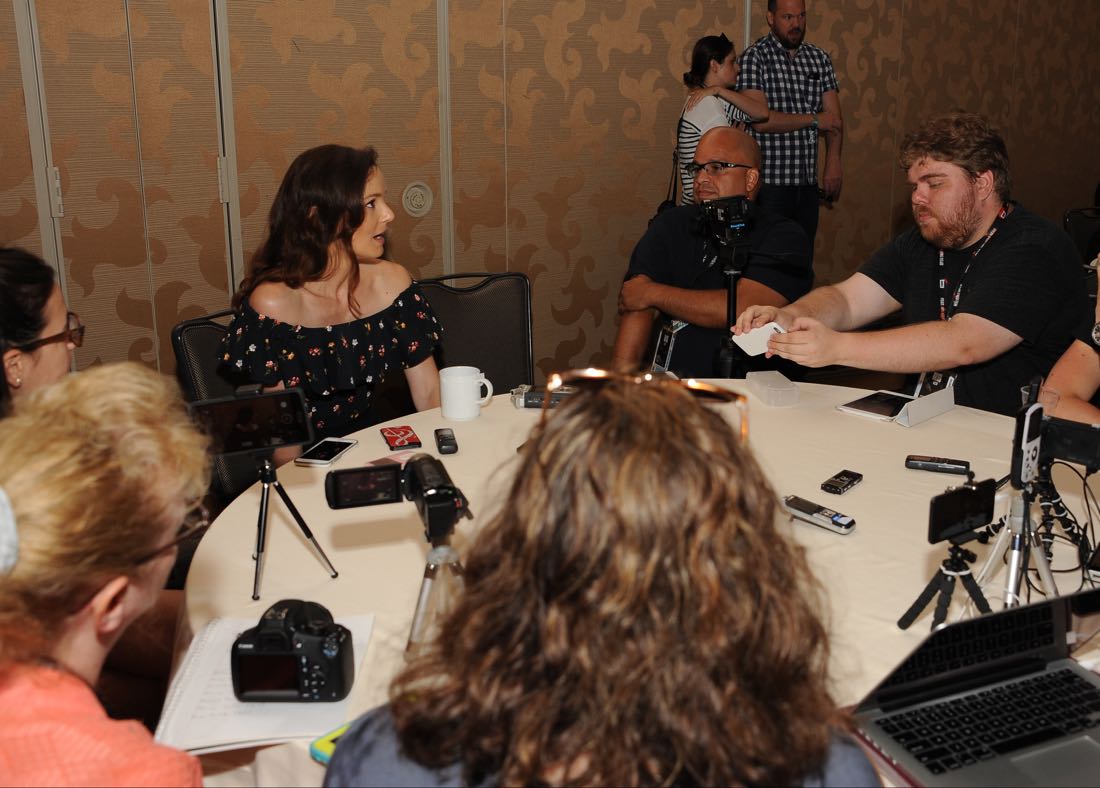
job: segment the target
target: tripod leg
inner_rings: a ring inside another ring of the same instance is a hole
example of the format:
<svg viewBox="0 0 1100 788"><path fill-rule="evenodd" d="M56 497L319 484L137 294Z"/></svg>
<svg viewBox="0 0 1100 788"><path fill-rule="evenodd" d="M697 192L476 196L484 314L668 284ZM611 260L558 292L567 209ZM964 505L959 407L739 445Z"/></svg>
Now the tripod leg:
<svg viewBox="0 0 1100 788"><path fill-rule="evenodd" d="M935 595L940 587L941 579L944 577L941 571L937 571L908 610L899 619L897 624L900 629L907 629L916 619Z"/></svg>
<svg viewBox="0 0 1100 788"><path fill-rule="evenodd" d="M955 584L955 575L949 574L943 574L939 598L934 613L931 628L932 632L936 630L944 623L954 590Z"/></svg>
<svg viewBox="0 0 1100 788"><path fill-rule="evenodd" d="M984 614L992 612L991 608L974 578L969 572L960 574L960 578L965 588L974 602L979 611Z"/></svg>
<svg viewBox="0 0 1100 788"><path fill-rule="evenodd" d="M255 556L254 579L252 599L257 600L261 598L259 594L264 560L264 555L266 544L266 533L270 486L265 480L262 484L261 500L257 524L257 535Z"/></svg>
<svg viewBox="0 0 1100 788"><path fill-rule="evenodd" d="M315 539L311 531L291 499L277 479L272 483L280 497L305 537L312 545L324 563L331 577L337 577L338 573L319 544Z"/></svg>
<svg viewBox="0 0 1100 788"><path fill-rule="evenodd" d="M1035 549L1032 551L1037 569L1043 586L1044 592L1047 596L1058 596L1058 590L1050 566L1046 553L1042 546L1037 544Z"/></svg>

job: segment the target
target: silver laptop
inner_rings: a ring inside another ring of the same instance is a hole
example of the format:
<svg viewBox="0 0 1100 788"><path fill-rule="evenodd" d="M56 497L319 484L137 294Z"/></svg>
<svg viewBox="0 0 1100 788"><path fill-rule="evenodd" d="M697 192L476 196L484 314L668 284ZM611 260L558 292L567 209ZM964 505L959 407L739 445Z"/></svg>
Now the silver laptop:
<svg viewBox="0 0 1100 788"><path fill-rule="evenodd" d="M992 785L1001 786L1100 785L1100 676L1081 667L1069 654L1086 643L1100 629L1100 588L954 623L933 633L855 709L859 737L879 753L898 781L929 786Z"/></svg>

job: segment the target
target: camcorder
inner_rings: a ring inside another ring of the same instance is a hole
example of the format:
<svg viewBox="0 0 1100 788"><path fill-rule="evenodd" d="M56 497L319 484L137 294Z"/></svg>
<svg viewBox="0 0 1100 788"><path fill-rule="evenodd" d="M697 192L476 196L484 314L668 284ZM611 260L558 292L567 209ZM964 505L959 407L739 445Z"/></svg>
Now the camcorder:
<svg viewBox="0 0 1100 788"><path fill-rule="evenodd" d="M350 631L335 622L329 611L320 604L293 599L276 602L262 616L257 626L240 634L234 642L231 651L231 672L234 695L242 702L329 702L343 700L351 690L354 678L354 649Z"/></svg>
<svg viewBox="0 0 1100 788"><path fill-rule="evenodd" d="M751 203L746 196L734 196L707 201L701 204L700 227L704 235L714 239L723 247L747 245L752 224Z"/></svg>
<svg viewBox="0 0 1100 788"><path fill-rule="evenodd" d="M262 391L259 386L242 387L234 396L190 402L188 408L192 419L212 440L211 452L220 456L261 452L281 447L314 443L314 431L307 411L303 392L297 388L273 391Z"/></svg>
<svg viewBox="0 0 1100 788"><path fill-rule="evenodd" d="M442 462L434 456L421 453L410 458L403 467L395 463L332 471L327 474L325 482L326 497L330 507L336 509L394 503L403 499L414 501L425 527L425 538L432 544L446 542L459 519L472 517L467 500L461 491L455 486Z"/></svg>

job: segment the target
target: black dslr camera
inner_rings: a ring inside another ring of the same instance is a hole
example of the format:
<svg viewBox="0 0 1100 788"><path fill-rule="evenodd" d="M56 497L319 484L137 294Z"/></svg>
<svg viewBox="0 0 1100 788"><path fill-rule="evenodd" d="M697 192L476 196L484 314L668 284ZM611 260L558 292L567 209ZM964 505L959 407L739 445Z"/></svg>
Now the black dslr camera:
<svg viewBox="0 0 1100 788"><path fill-rule="evenodd" d="M472 517L466 497L452 482L442 462L433 456L426 454L417 454L407 461L403 469L397 463L331 471L327 474L325 486L329 507L337 509L399 502L402 498L414 501L425 527L425 537L431 544L446 542L459 518Z"/></svg>
<svg viewBox="0 0 1100 788"><path fill-rule="evenodd" d="M231 672L234 693L238 700L248 702L328 702L342 700L350 692L354 678L354 658L352 638L349 630L334 622L329 610L316 603L291 599L278 601L264 613L257 626L240 634L233 644L231 652Z"/></svg>

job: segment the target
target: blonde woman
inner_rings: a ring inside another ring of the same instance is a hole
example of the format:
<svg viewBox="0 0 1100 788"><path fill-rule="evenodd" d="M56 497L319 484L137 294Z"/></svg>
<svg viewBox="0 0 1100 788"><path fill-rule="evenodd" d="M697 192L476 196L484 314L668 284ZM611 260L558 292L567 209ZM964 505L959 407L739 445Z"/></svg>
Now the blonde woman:
<svg viewBox="0 0 1100 788"><path fill-rule="evenodd" d="M154 605L181 543L201 535L207 525L198 504L208 484L207 440L193 428L174 382L139 365L126 363L96 367L36 392L0 425L0 709L0 772L6 785L201 785L201 770L193 757L155 744L143 725L109 719L92 691L107 655L128 626Z"/></svg>
<svg viewBox="0 0 1100 788"><path fill-rule="evenodd" d="M466 589L432 650L409 666L391 685L391 704L362 717L339 741L325 784L455 785L459 784L702 785L878 784L860 749L839 733L843 722L826 689L827 638L817 613L816 587L801 549L776 528L776 497L751 454L720 413L698 404L681 385L616 379L583 385L532 434L502 509L478 534L466 561Z"/></svg>

